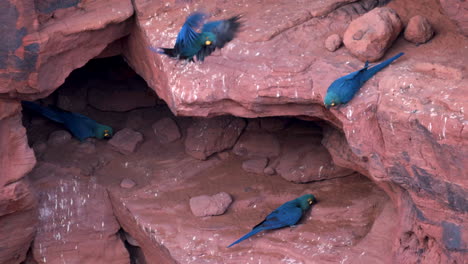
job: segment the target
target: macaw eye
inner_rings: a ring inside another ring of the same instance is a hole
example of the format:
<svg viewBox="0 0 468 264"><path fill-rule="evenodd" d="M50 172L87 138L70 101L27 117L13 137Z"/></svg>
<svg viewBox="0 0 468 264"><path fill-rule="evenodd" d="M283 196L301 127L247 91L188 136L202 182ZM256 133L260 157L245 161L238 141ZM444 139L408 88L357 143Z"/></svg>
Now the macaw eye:
<svg viewBox="0 0 468 264"><path fill-rule="evenodd" d="M208 45L206 46L211 45L212 42L210 40L206 40L205 43L205 45Z"/></svg>

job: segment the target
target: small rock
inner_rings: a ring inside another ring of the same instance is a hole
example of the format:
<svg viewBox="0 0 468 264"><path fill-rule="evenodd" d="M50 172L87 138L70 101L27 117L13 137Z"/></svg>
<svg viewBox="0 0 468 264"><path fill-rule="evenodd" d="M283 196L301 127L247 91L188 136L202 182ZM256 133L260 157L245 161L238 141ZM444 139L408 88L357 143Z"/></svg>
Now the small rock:
<svg viewBox="0 0 468 264"><path fill-rule="evenodd" d="M431 39L434 33L434 31L431 25L428 20L424 17L419 15L412 17L409 21L404 33L404 35L405 39L415 44L421 44L426 42Z"/></svg>
<svg viewBox="0 0 468 264"><path fill-rule="evenodd" d="M343 40L344 45L348 48L351 53L362 61L368 61L372 62L378 60L384 56L385 52L392 44L401 32L403 25L397 13L393 9L386 7L375 8L375 9L352 21L344 33Z"/></svg>
<svg viewBox="0 0 468 264"><path fill-rule="evenodd" d="M341 37L337 34L332 34L326 39L325 44L326 49L332 52L336 51L341 45L342 44L342 40Z"/></svg>
<svg viewBox="0 0 468 264"><path fill-rule="evenodd" d="M120 186L123 188L133 188L136 184L133 180L126 178L122 180Z"/></svg>
<svg viewBox="0 0 468 264"><path fill-rule="evenodd" d="M37 156L41 156L45 151L47 148L47 144L44 142L39 141L39 142L34 143L32 147L34 151Z"/></svg>
<svg viewBox="0 0 468 264"><path fill-rule="evenodd" d="M138 144L143 141L143 136L141 133L128 128L124 128L116 133L114 135L108 142L108 144L118 151L123 154L129 154L134 152Z"/></svg>
<svg viewBox="0 0 468 264"><path fill-rule="evenodd" d="M239 156L252 157L274 157L280 155L280 144L276 135L268 133L257 132L245 131L241 136L236 144L233 149L234 153Z"/></svg>
<svg viewBox="0 0 468 264"><path fill-rule="evenodd" d="M193 157L201 160L205 160L212 154L229 149L234 145L244 129L246 125L245 119L229 116L219 116L212 118L203 118L195 119L195 121L187 130L187 135L185 139L185 149L186 153Z"/></svg>
<svg viewBox="0 0 468 264"><path fill-rule="evenodd" d="M270 167L266 167L263 172L265 173L263 174L270 175L274 175L276 172L274 168L269 166Z"/></svg>
<svg viewBox="0 0 468 264"><path fill-rule="evenodd" d="M91 154L96 152L96 147L94 143L89 141L84 141L78 145L77 151L83 153L87 154Z"/></svg>
<svg viewBox="0 0 468 264"><path fill-rule="evenodd" d="M192 213L196 216L202 217L205 216L220 215L224 213L232 202L232 198L228 193L224 192L219 193L212 196L204 195L190 198L190 206Z"/></svg>
<svg viewBox="0 0 468 264"><path fill-rule="evenodd" d="M266 158L262 158L258 159L254 159L245 161L242 163L242 167L245 171L254 173L258 174L262 174L268 162L268 159Z"/></svg>
<svg viewBox="0 0 468 264"><path fill-rule="evenodd" d="M159 142L163 144L173 142L181 138L181 134L179 128L174 120L170 118L164 118L160 120L159 120L152 125L153 130L156 135Z"/></svg>
<svg viewBox="0 0 468 264"><path fill-rule="evenodd" d="M225 160L229 159L230 155L230 153L226 151L222 152L217 153L218 158L221 160Z"/></svg>
<svg viewBox="0 0 468 264"><path fill-rule="evenodd" d="M53 146L55 146L63 144L67 142L71 139L72 136L71 135L68 131L64 130L53 131L49 136L48 143Z"/></svg>

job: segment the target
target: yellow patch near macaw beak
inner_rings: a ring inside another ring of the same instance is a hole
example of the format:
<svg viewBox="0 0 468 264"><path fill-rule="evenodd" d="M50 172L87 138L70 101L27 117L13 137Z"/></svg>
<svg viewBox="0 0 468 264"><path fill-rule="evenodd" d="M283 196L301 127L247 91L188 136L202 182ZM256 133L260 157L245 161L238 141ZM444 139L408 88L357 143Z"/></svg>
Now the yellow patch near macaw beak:
<svg viewBox="0 0 468 264"><path fill-rule="evenodd" d="M309 205L312 205L313 203L313 199L309 198L308 201Z"/></svg>
<svg viewBox="0 0 468 264"><path fill-rule="evenodd" d="M332 101L331 106L335 106L335 102L333 102Z"/></svg>
<svg viewBox="0 0 468 264"><path fill-rule="evenodd" d="M109 131L108 130L104 130L104 137L110 137Z"/></svg>
<svg viewBox="0 0 468 264"><path fill-rule="evenodd" d="M205 43L205 45L209 46L209 44L210 46L212 42L210 40L206 40Z"/></svg>

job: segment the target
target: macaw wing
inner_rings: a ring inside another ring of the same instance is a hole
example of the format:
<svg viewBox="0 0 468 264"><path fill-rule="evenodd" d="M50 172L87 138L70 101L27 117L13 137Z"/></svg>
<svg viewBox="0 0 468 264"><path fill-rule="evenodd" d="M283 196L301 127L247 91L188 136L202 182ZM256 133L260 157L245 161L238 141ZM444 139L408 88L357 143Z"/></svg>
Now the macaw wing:
<svg viewBox="0 0 468 264"><path fill-rule="evenodd" d="M206 14L200 12L196 12L188 16L178 35L176 40L175 49L183 49L186 47L192 47L197 38L199 34L197 31L201 26L205 20L207 16Z"/></svg>
<svg viewBox="0 0 468 264"><path fill-rule="evenodd" d="M240 15L236 15L226 20L219 20L210 22L203 25L202 32L212 32L216 36L216 40L214 44L215 48L223 48L225 44L233 39L239 31L241 26Z"/></svg>
<svg viewBox="0 0 468 264"><path fill-rule="evenodd" d="M302 216L302 209L298 207L287 207L280 210L279 208L268 215L265 220L255 226L253 229L260 227L267 229L274 229L294 225L299 221Z"/></svg>
<svg viewBox="0 0 468 264"><path fill-rule="evenodd" d="M209 56L217 48L224 48L225 44L232 40L240 30L241 24L239 20L241 16L237 15L226 20L220 20L214 21L204 24L202 28L202 32L210 32L215 35L216 39L212 45L204 45L197 54L197 60L203 61L205 57Z"/></svg>

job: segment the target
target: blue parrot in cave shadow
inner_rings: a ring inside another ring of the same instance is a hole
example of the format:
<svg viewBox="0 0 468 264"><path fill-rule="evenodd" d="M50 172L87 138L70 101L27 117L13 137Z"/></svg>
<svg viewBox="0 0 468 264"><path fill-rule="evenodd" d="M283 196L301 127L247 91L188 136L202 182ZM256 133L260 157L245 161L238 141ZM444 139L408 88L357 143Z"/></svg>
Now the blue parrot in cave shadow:
<svg viewBox="0 0 468 264"><path fill-rule="evenodd" d="M93 137L100 139L107 139L113 137L113 131L111 127L104 125L100 124L86 116L76 113L67 111L54 107L45 107L33 102L27 101L22 101L23 108L41 115L51 120L62 124L77 138L81 141L84 141L86 138Z"/></svg>
<svg viewBox="0 0 468 264"><path fill-rule="evenodd" d="M295 225L301 219L303 215L311 206L313 204L317 202L316 198L311 194L307 194L302 196L291 201L285 203L276 209L268 215L266 217L262 222L253 227L252 231L251 231L245 235L228 246L228 248L243 241L244 240L264 230L270 230Z"/></svg>
<svg viewBox="0 0 468 264"><path fill-rule="evenodd" d="M403 53L399 53L393 57L386 60L381 63L369 68L369 63L370 62L366 61L364 68L342 77L334 81L329 87L326 94L324 101L324 105L328 108L342 104L345 104L349 102L364 83L371 78L378 72L390 64L395 60L405 54Z"/></svg>
<svg viewBox="0 0 468 264"><path fill-rule="evenodd" d="M196 57L198 61L204 61L205 57L209 56L216 48L221 49L230 41L234 38L241 28L240 15L237 15L225 20L219 20L210 22L203 24L206 19L207 15L201 12L195 12L188 16L177 37L174 48L156 48L150 47L151 50L161 54L164 54L172 58L176 58L180 60L186 60L190 62L194 62L194 57Z"/></svg>

